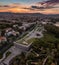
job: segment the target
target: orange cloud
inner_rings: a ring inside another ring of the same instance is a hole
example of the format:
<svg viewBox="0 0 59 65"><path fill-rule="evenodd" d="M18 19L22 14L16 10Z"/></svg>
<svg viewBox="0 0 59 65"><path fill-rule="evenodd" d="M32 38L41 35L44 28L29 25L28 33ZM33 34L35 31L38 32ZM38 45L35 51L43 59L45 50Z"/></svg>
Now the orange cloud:
<svg viewBox="0 0 59 65"><path fill-rule="evenodd" d="M46 9L46 10L41 13L50 14L59 14L59 9Z"/></svg>
<svg viewBox="0 0 59 65"><path fill-rule="evenodd" d="M4 5L0 6L0 12L8 12L21 13L37 13L50 14L59 14L59 9L58 8L46 9L43 10L43 11L39 9L33 9L32 10L31 5L27 5L14 3L15 4ZM57 8L58 6L59 6L58 4ZM40 4L40 6L41 6L41 5Z"/></svg>

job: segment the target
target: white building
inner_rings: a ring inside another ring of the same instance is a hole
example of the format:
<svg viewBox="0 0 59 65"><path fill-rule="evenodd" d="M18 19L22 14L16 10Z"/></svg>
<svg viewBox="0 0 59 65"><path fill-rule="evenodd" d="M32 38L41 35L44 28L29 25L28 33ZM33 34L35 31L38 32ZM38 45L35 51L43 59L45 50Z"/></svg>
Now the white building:
<svg viewBox="0 0 59 65"><path fill-rule="evenodd" d="M25 41L21 42L23 43L14 42L15 47L16 47L23 50L23 52L28 51L31 47L32 43L29 44Z"/></svg>
<svg viewBox="0 0 59 65"><path fill-rule="evenodd" d="M58 27L59 27L59 22L56 22L54 25Z"/></svg>

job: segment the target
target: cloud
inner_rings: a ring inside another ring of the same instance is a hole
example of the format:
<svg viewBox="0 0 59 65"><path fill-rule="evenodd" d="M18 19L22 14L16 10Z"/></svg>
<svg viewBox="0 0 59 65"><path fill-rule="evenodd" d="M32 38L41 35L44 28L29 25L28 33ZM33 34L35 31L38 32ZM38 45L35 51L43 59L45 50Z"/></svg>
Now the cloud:
<svg viewBox="0 0 59 65"><path fill-rule="evenodd" d="M4 5L0 5L0 7L2 7L9 8L7 7L12 8L22 8L26 7L26 5L24 6L23 4L17 3L11 3L13 4Z"/></svg>
<svg viewBox="0 0 59 65"><path fill-rule="evenodd" d="M53 6L55 7L51 6L46 7L42 6L43 7L37 6L31 6L32 9L38 9L44 11L42 10L48 9L59 8L59 7Z"/></svg>
<svg viewBox="0 0 59 65"><path fill-rule="evenodd" d="M3 11L7 12L5 11L10 12L16 12L14 13L19 12L23 12L21 13L25 12L23 13L28 12L30 12L30 5L26 5L18 3L11 3L13 4L4 5L0 5L0 12L5 12Z"/></svg>
<svg viewBox="0 0 59 65"><path fill-rule="evenodd" d="M47 0L49 1L45 1L45 3L51 3L49 4L54 3L59 3L59 0Z"/></svg>
<svg viewBox="0 0 59 65"><path fill-rule="evenodd" d="M11 7L8 5L0 5L0 7Z"/></svg>
<svg viewBox="0 0 59 65"><path fill-rule="evenodd" d="M24 5L26 4L17 3L7 4L9 5L4 5L0 4L0 12L8 12L21 13L42 13L47 14L51 13L49 14L54 13L59 13L59 3L55 2L58 4L53 3L56 1L52 2L52 0L47 0L49 1L40 2L32 4L28 4ZM50 5L50 3L51 3L51 4Z"/></svg>
<svg viewBox="0 0 59 65"><path fill-rule="evenodd" d="M31 6L31 8L36 9L42 10L42 11L46 9L48 9L59 8L58 6L56 8L56 4L57 5L59 5L59 0L49 0L42 2L38 2Z"/></svg>
<svg viewBox="0 0 59 65"><path fill-rule="evenodd" d="M53 4L56 5L54 4L59 4L59 0L46 0L48 1L38 2L37 3L37 4L41 4L42 5L47 4L45 5L49 4L47 5L51 4L49 5Z"/></svg>

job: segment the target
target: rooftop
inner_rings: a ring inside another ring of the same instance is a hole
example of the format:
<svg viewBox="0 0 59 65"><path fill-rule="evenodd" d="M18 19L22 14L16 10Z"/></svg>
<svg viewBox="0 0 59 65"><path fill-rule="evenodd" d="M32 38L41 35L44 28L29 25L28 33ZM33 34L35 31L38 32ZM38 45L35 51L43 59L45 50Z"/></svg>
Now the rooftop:
<svg viewBox="0 0 59 65"><path fill-rule="evenodd" d="M0 36L0 40L2 40L6 39L6 37Z"/></svg>

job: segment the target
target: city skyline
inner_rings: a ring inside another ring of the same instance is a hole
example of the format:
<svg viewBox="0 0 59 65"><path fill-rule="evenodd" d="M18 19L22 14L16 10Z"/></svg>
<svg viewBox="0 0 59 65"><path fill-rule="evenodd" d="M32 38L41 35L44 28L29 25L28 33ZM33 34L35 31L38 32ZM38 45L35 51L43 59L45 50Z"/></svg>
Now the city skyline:
<svg viewBox="0 0 59 65"><path fill-rule="evenodd" d="M20 13L37 13L50 14L59 14L59 0L16 0L18 1L14 0L9 0L11 1L7 0L0 0L0 12L7 12Z"/></svg>

